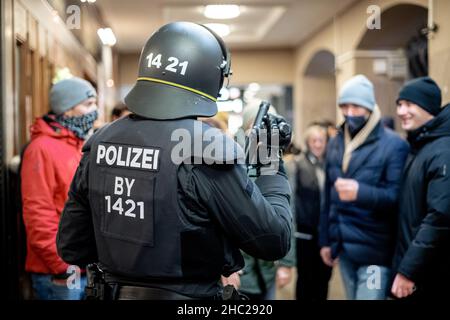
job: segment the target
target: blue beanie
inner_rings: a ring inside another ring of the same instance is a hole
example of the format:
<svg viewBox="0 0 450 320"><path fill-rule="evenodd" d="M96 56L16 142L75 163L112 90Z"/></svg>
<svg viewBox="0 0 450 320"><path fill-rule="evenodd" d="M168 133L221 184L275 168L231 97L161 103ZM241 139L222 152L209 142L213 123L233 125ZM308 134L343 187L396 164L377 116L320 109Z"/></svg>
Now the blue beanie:
<svg viewBox="0 0 450 320"><path fill-rule="evenodd" d="M360 106L372 111L376 104L373 84L363 75L357 75L346 81L340 91L338 101L338 105L347 104L352 104Z"/></svg>
<svg viewBox="0 0 450 320"><path fill-rule="evenodd" d="M421 78L414 79L406 83L399 92L399 96L396 103L400 100L406 100L418 105L429 113L435 116L441 111L441 103L442 99L441 95L441 91L435 81L429 77L419 77Z"/></svg>
<svg viewBox="0 0 450 320"><path fill-rule="evenodd" d="M83 79L74 77L75 78L66 79L61 81L54 84L50 92L50 105L51 109L54 113L58 115L62 114L88 99L97 97L96 91L92 85L87 81Z"/></svg>

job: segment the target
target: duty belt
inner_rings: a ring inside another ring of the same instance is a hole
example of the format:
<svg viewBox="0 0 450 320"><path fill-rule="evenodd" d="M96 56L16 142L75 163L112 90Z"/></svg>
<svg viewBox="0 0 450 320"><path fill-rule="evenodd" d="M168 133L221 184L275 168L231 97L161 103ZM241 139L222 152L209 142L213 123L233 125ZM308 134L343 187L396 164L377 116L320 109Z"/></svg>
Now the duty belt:
<svg viewBox="0 0 450 320"><path fill-rule="evenodd" d="M118 293L118 300L199 300L201 299L191 297L167 290L156 288L145 287L129 286L119 286Z"/></svg>

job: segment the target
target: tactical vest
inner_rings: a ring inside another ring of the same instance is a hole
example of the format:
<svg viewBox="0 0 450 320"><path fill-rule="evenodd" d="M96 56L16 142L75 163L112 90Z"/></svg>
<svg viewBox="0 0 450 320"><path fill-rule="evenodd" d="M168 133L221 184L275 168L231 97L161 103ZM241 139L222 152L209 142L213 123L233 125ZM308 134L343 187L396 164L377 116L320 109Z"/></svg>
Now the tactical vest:
<svg viewBox="0 0 450 320"><path fill-rule="evenodd" d="M223 235L211 221L198 225L185 221L179 201L177 173L181 158L185 161L197 161L205 147L193 146L195 138L204 133L210 127L198 121L190 119L167 121L147 120L133 115L114 122L98 131L91 139L89 174L89 200L93 217L99 262L108 272L137 279L195 279L202 278L219 279L225 262ZM239 149L229 137L227 143L212 155L213 160L233 161L242 156ZM190 135L192 149L181 153L180 141L186 142ZM217 130L213 129L217 136L226 137ZM209 160L203 157L204 162Z"/></svg>

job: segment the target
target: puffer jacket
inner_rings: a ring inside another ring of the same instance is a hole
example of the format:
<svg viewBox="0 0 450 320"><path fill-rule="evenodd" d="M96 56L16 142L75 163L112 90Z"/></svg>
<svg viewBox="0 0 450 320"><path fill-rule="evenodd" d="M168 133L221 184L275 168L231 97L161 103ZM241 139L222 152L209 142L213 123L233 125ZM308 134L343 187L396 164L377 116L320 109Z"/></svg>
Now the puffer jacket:
<svg viewBox="0 0 450 320"><path fill-rule="evenodd" d="M347 171L343 172L342 165L345 146L343 127L335 138L331 140L327 148L326 169L326 181L324 195L324 204L320 220L319 243L321 247L330 246L332 251L332 257L337 258L343 251L353 263L361 265L379 265L390 266L395 245L395 239L398 197L402 172L407 155L409 151L408 144L401 137L378 122L367 138L352 154ZM334 186L335 182L339 177L356 180L359 184L357 199L351 202L345 202L341 201Z"/></svg>
<svg viewBox="0 0 450 320"><path fill-rule="evenodd" d="M418 292L429 298L443 292L448 299L449 293L450 279L447 274L450 270L450 103L433 119L420 128L408 135L408 139L411 145L411 149L404 172L399 205L399 228L397 245L393 264L395 270L415 282Z"/></svg>

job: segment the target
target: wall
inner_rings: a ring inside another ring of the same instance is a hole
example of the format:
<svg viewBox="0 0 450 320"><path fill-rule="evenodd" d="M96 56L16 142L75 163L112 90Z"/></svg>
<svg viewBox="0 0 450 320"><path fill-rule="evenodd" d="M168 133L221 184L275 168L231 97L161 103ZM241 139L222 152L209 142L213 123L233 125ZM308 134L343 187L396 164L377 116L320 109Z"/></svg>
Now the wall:
<svg viewBox="0 0 450 320"><path fill-rule="evenodd" d="M425 7L429 4L427 0L380 0L376 1L370 0L363 0L356 3L347 8L342 12L337 14L334 19L308 39L299 45L295 53L294 103L295 107L294 113L295 119L295 131L302 133L305 129L305 124L316 118L321 118L330 112L329 109L317 109L315 113L308 113L304 114L305 99L309 99L303 89L305 78L304 73L309 63L316 53L322 50L327 50L334 54L336 58L336 92L338 92L343 83L352 76L360 72L368 70L368 61L365 67L363 59L358 61L354 54L360 41L367 30L366 21L369 16L366 9L371 5L378 5L382 11L393 6L406 3L419 5ZM301 134L296 134L297 143L301 142ZM337 113L338 117L337 122L340 122L339 113ZM437 0L445 2L448 0ZM348 59L349 54L352 58ZM448 13L444 15L448 17Z"/></svg>
<svg viewBox="0 0 450 320"><path fill-rule="evenodd" d="M43 79L41 71L47 68L69 67L75 76L87 77L96 83L97 79L97 64L94 58L83 48L75 37L65 26L63 21L56 18L52 15L52 9L45 0L2 0L4 37L3 50L1 55L3 67L3 80L5 84L3 88L3 107L4 115L2 127L5 133L5 158L8 163L17 153L15 138L20 130L27 130L28 123L21 123L18 119L17 112L25 112L28 120L48 110L48 99L49 79ZM32 88L26 88L32 93L33 101L22 101L17 86L17 79L24 76L31 78ZM18 63L16 51L17 41L21 41L26 57L21 64L24 70L15 70ZM44 86L42 82L46 82Z"/></svg>
<svg viewBox="0 0 450 320"><path fill-rule="evenodd" d="M378 75L373 72L373 68L372 66L374 59L380 58L387 58L389 51L385 55L370 57L359 57L355 59L355 73L366 75L372 82L374 84L376 101L381 111L382 116L390 116L395 120L396 128L400 128L400 122L396 116L396 100L398 96L398 93L404 82L404 79L391 79L385 75Z"/></svg>
<svg viewBox="0 0 450 320"><path fill-rule="evenodd" d="M237 85L252 83L253 82L269 84L279 84L292 85L294 81L294 51L290 49L270 50L263 50L231 50L233 75L231 79L231 83Z"/></svg>
<svg viewBox="0 0 450 320"><path fill-rule="evenodd" d="M302 127L306 128L310 124L313 122L326 120L335 121L336 117L336 98L335 91L336 86L334 77L323 77L308 76L303 79L301 90L304 94L302 113L301 116L296 118L296 121L301 123Z"/></svg>
<svg viewBox="0 0 450 320"><path fill-rule="evenodd" d="M438 82L442 90L443 99L442 100L443 104L450 103L450 0L433 0L433 20L439 27L438 31L433 35L429 41L429 52L430 76Z"/></svg>
<svg viewBox="0 0 450 320"><path fill-rule="evenodd" d="M295 132L304 132L305 125L316 119L326 118L337 112L329 107L324 109L318 108L311 109L308 105L312 98L307 96L308 91L315 90L313 82L305 83L305 70L314 55L321 50L327 50L334 54L336 58L335 90L336 94L345 81L357 73L365 73L375 82L378 101L383 112L387 115L395 115L395 102L396 90L402 85L402 80L397 79L391 80L381 76L374 75L371 68L373 59L361 57L357 51L358 44L367 31L366 22L369 16L366 9L371 5L378 5L382 12L398 4L413 4L428 8L428 0L362 0L355 3L336 15L335 19L316 32L293 51L289 49L271 50L232 50L233 66L234 75L231 79L231 84L243 84L253 82L294 84L294 104ZM444 101L450 101L450 45L450 21L449 17L450 7L450 0L433 0L434 6L434 18L440 29L430 41L429 49L430 75L436 79L443 89ZM120 55L120 84L132 84L136 79L138 55ZM326 103L330 105L331 95ZM336 122L340 121L338 112Z"/></svg>
<svg viewBox="0 0 450 320"><path fill-rule="evenodd" d="M118 76L119 82L119 86L128 85L133 85L136 81L138 74L138 69L140 54L138 53L129 53L125 54L120 54L118 59L119 69Z"/></svg>

